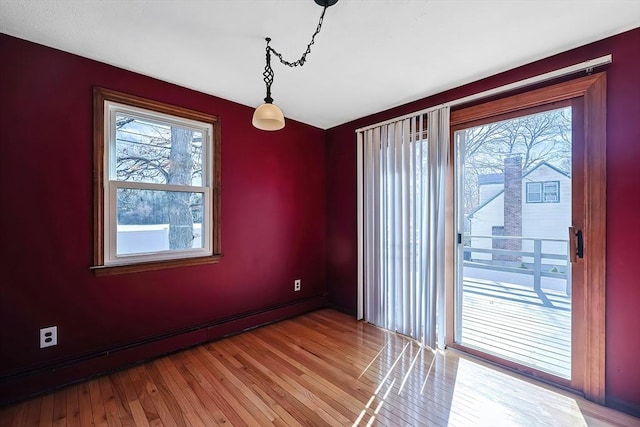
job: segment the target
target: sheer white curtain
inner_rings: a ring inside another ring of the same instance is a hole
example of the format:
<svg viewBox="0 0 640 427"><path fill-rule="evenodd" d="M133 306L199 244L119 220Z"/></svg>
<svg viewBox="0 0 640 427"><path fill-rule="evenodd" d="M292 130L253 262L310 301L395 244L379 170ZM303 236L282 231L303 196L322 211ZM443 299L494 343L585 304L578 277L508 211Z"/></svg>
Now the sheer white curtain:
<svg viewBox="0 0 640 427"><path fill-rule="evenodd" d="M362 145L364 178L363 189L364 228L363 235L364 281L364 317L368 322L413 337L432 348L436 348L436 331L438 331L437 344L444 347L444 264L445 178L447 159L449 152L449 107L444 107L427 113L359 132L358 143Z"/></svg>

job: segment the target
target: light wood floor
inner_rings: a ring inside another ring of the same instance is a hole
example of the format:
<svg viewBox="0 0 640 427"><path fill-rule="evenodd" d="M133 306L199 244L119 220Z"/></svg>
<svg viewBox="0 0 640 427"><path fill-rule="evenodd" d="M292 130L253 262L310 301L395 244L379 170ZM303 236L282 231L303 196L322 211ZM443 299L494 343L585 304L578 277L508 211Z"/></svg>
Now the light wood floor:
<svg viewBox="0 0 640 427"><path fill-rule="evenodd" d="M586 401L576 396L519 377L452 351L434 353L422 349L412 340L354 320L348 316L331 310L322 310L310 314L257 329L220 341L177 353L140 366L63 389L0 411L0 426L54 425L59 426L207 426L224 425L247 426L351 425L430 426L452 425L521 426L640 425L640 420Z"/></svg>

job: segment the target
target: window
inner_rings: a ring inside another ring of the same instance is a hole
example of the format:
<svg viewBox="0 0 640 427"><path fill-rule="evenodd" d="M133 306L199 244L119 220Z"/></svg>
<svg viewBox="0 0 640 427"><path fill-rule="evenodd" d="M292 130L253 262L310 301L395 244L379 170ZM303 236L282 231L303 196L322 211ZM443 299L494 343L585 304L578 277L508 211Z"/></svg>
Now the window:
<svg viewBox="0 0 640 427"><path fill-rule="evenodd" d="M94 215L94 268L97 274L111 274L214 262L220 259L220 159L219 124L217 117L103 89L97 87L94 91L94 160L95 178Z"/></svg>
<svg viewBox="0 0 640 427"><path fill-rule="evenodd" d="M526 203L558 203L560 198L559 195L559 181L549 181L547 182L530 182L526 184Z"/></svg>

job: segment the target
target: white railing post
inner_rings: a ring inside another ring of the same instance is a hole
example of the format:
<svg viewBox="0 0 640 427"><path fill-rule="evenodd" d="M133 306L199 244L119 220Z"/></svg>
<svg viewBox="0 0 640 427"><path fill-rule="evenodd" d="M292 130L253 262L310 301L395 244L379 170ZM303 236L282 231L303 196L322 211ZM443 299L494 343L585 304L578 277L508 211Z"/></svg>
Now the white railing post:
<svg viewBox="0 0 640 427"><path fill-rule="evenodd" d="M534 276L534 291L541 291L541 279L542 259L541 255L542 253L541 246L542 248L542 243L541 239L534 239L534 262L533 266Z"/></svg>

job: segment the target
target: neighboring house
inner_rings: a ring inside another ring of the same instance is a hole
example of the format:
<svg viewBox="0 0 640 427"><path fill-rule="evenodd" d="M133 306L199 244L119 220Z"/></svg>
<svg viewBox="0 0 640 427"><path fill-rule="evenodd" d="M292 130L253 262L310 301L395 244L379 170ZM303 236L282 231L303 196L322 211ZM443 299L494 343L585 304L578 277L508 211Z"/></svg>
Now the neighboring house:
<svg viewBox="0 0 640 427"><path fill-rule="evenodd" d="M478 180L480 205L466 217L470 236L521 236L525 239L504 239L471 237L471 248L523 250L521 251L534 251L534 239L562 239L566 242L542 241L542 253L567 254L568 227L571 223L571 179L569 174L544 161L523 175L519 156L505 160L505 174L492 174L479 176ZM475 260L497 260L531 262L529 258L511 257L500 257L490 253L473 252L470 257Z"/></svg>

